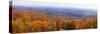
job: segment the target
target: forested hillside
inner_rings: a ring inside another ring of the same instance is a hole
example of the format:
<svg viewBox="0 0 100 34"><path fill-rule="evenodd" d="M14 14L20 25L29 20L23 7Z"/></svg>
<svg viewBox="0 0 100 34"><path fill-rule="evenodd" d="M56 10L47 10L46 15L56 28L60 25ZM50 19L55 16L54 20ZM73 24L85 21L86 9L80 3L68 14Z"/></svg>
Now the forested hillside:
<svg viewBox="0 0 100 34"><path fill-rule="evenodd" d="M62 16L51 15L46 13L47 12L42 12L27 10L19 10L15 8L12 8L12 27L13 33L18 33L31 32L38 32L51 31L55 31L66 30L70 30L83 29L96 28L97 28L97 17L96 16L94 17L88 16L84 18L73 18Z"/></svg>

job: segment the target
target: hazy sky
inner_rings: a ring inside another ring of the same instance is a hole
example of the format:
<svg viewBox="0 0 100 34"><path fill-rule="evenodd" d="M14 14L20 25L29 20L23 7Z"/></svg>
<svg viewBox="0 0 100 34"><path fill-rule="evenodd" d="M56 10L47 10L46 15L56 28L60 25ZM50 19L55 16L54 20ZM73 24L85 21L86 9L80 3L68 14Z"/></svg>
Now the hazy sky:
<svg viewBox="0 0 100 34"><path fill-rule="evenodd" d="M68 3L75 4L88 5L95 5L96 4L96 0L12 0L15 1L34 1L45 2L49 2L62 3Z"/></svg>
<svg viewBox="0 0 100 34"><path fill-rule="evenodd" d="M54 6L59 7L70 7L68 6L75 7L86 8L95 9L96 7L96 1L94 0L13 0L13 4L16 5L31 6L43 6L56 7ZM41 2L48 2L46 3L39 3ZM55 3L61 3L59 4L53 4ZM52 1L52 5L51 3Z"/></svg>

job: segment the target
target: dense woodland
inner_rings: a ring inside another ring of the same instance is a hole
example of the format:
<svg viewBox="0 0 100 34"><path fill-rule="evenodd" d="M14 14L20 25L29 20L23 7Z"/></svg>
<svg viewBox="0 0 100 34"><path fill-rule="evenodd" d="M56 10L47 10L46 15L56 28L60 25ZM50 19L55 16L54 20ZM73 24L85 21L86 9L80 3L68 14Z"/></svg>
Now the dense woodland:
<svg viewBox="0 0 100 34"><path fill-rule="evenodd" d="M50 15L45 12L29 11L30 10L19 10L15 8L12 8L12 32L15 33L19 33L32 32L40 32L51 31L55 31L68 30L73 30L82 29L86 29L97 28L97 17L92 17L88 16L85 18L79 19L81 18L72 18L61 16Z"/></svg>

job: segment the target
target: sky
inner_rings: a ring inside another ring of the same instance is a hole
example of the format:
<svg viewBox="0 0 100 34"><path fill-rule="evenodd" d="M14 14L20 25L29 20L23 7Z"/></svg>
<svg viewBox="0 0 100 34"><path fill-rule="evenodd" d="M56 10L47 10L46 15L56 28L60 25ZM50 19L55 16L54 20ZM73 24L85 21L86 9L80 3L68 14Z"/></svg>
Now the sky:
<svg viewBox="0 0 100 34"><path fill-rule="evenodd" d="M49 2L62 3L68 3L75 4L88 5L95 5L96 4L96 0L12 0L15 1L34 1L45 2Z"/></svg>
<svg viewBox="0 0 100 34"><path fill-rule="evenodd" d="M13 5L17 5L30 6L43 6L56 7L70 7L68 6L73 7L86 8L92 9L96 9L96 0L13 0ZM43 3L40 3L41 2ZM55 4L56 3L58 4Z"/></svg>

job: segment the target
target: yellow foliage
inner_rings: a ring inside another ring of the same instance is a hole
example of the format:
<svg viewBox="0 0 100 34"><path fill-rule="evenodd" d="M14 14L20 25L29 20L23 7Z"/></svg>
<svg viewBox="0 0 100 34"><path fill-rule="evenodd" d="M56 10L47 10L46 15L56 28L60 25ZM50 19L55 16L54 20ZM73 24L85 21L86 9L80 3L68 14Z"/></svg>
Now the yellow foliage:
<svg viewBox="0 0 100 34"><path fill-rule="evenodd" d="M39 12L35 11L31 11L21 10L13 9L13 13L12 24L12 29L14 33L18 32L16 33L21 32L21 33L28 32L34 32L47 31L51 31L63 29L69 30L67 29L78 29L91 28L96 28L97 26L97 19L92 17L91 18L89 17L81 19L67 18L66 18L63 16L59 16L49 15L44 12L44 13Z"/></svg>

